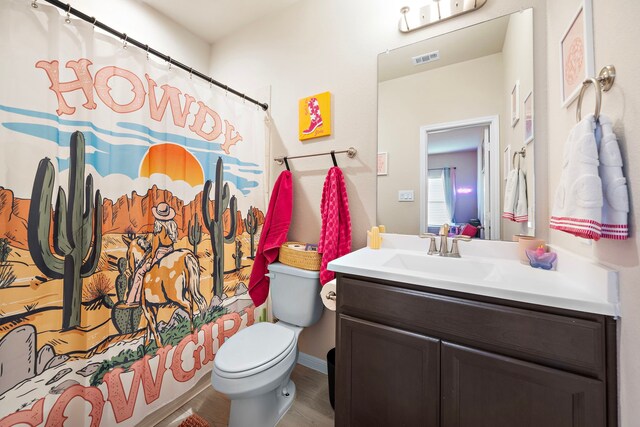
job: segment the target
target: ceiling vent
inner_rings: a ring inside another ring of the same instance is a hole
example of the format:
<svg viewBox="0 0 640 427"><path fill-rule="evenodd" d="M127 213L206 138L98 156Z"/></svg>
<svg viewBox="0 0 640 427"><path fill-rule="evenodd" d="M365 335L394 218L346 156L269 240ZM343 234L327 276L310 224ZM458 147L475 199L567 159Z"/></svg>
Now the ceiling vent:
<svg viewBox="0 0 640 427"><path fill-rule="evenodd" d="M439 51L434 51L428 53L412 57L413 64L415 65L419 65L427 63L441 59L440 58Z"/></svg>

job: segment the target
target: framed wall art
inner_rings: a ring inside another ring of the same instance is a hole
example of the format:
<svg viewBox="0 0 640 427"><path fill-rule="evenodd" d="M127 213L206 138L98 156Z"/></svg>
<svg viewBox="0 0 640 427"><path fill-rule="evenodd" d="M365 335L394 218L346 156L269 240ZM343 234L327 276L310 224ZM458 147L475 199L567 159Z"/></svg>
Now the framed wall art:
<svg viewBox="0 0 640 427"><path fill-rule="evenodd" d="M567 107L576 99L583 81L594 73L593 23L592 12L592 0L582 0L577 12L573 16L561 38L560 43L561 85L561 103L563 107Z"/></svg>
<svg viewBox="0 0 640 427"><path fill-rule="evenodd" d="M383 176L388 174L388 153L386 152L379 152L377 156L377 175L379 176Z"/></svg>
<svg viewBox="0 0 640 427"><path fill-rule="evenodd" d="M533 92L531 91L526 97L523 104L524 106L524 143L527 144L534 140L534 123L533 100Z"/></svg>
<svg viewBox="0 0 640 427"><path fill-rule="evenodd" d="M299 100L299 141L331 135L331 96L330 92L324 92L319 94L313 95Z"/></svg>
<svg viewBox="0 0 640 427"><path fill-rule="evenodd" d="M506 181L510 172L512 168L511 151L511 145L509 144L504 148L503 153L503 180Z"/></svg>
<svg viewBox="0 0 640 427"><path fill-rule="evenodd" d="M516 81L512 89L511 94L511 126L515 128L515 126L519 120L519 105L520 101L519 92L520 85L519 81Z"/></svg>

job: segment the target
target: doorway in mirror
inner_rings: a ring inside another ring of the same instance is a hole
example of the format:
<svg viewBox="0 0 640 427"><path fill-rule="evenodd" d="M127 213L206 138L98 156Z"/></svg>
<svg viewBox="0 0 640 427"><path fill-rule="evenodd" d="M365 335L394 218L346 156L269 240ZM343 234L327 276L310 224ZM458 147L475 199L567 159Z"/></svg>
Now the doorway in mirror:
<svg viewBox="0 0 640 427"><path fill-rule="evenodd" d="M450 224L451 233L468 235L470 237L496 240L500 239L500 223L499 208L500 198L499 167L497 151L499 144L499 116L491 116L438 124L420 126L420 233L438 233L443 223Z"/></svg>

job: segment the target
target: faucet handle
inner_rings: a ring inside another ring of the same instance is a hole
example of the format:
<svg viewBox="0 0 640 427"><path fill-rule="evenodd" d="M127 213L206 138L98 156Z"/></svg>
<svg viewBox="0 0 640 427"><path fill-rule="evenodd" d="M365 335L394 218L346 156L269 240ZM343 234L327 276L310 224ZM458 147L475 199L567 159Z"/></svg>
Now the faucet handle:
<svg viewBox="0 0 640 427"><path fill-rule="evenodd" d="M452 240L452 244L451 249L449 256L452 257L460 258L460 255L458 247L458 241L469 241L473 240L469 237L467 236L457 235L459 236L455 236Z"/></svg>
<svg viewBox="0 0 640 427"><path fill-rule="evenodd" d="M430 239L430 243L428 251L428 255L432 255L436 253L436 240L437 235L432 233L424 233L419 236L422 238L428 238Z"/></svg>

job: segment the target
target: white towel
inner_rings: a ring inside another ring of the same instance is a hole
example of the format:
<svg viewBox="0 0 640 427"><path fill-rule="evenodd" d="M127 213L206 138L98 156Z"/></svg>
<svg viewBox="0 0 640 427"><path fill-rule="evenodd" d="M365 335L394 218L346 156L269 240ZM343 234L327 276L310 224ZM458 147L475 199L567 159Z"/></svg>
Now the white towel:
<svg viewBox="0 0 640 427"><path fill-rule="evenodd" d="M515 216L514 219L515 222L528 222L528 207L527 188L526 177L522 169L518 169L518 197L516 200L516 205L514 211Z"/></svg>
<svg viewBox="0 0 640 427"><path fill-rule="evenodd" d="M628 222L629 202L627 185L622 169L622 159L616 136L613 131L610 119L603 115L599 116L599 126L601 130L601 138L599 146L599 174L601 179L603 195L602 221L602 238L621 240L627 239L629 234L628 229ZM597 141L600 133L596 132Z"/></svg>
<svg viewBox="0 0 640 427"><path fill-rule="evenodd" d="M528 221L528 207L526 185L526 178L523 171L518 167L509 172L505 189L504 202L504 207L502 217L515 222L524 222Z"/></svg>
<svg viewBox="0 0 640 427"><path fill-rule="evenodd" d="M598 170L598 153L595 135L595 120L593 115L589 115L576 124L570 133L564 149L563 160L563 167L559 184L556 193L549 227L585 238L599 240L602 233L601 228L603 199L602 194L602 185Z"/></svg>

